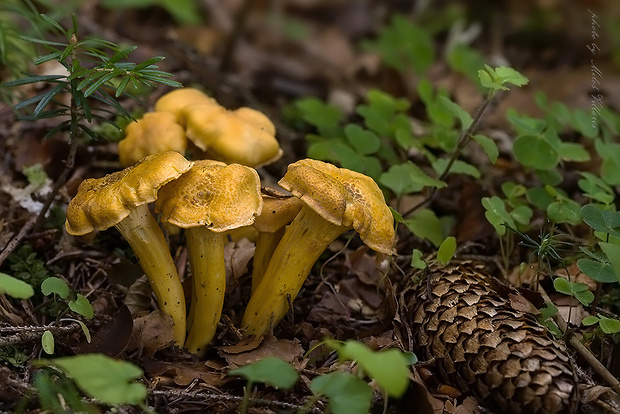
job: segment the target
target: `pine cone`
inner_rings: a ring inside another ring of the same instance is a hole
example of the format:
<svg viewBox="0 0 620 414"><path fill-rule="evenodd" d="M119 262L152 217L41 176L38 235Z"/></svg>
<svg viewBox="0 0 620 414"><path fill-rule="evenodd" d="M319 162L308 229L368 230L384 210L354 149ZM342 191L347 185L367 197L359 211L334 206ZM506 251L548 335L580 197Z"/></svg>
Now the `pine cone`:
<svg viewBox="0 0 620 414"><path fill-rule="evenodd" d="M465 394L473 393L482 405L501 413L571 413L576 410L577 389L566 348L562 342L554 338L537 320L535 315L512 308L510 299L501 296L495 287L504 286L483 271L484 266L477 266L470 263L459 263L445 268L431 267L427 279L416 285L409 287L404 296L409 320L413 334L413 351L422 361L427 360L431 365L427 367L443 382L457 388Z"/></svg>

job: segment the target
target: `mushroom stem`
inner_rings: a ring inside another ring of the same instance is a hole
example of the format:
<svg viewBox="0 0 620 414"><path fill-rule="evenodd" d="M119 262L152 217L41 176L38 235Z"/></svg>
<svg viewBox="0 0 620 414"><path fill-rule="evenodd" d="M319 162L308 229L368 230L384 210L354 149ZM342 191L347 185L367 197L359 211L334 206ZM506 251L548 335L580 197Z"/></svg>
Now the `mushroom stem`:
<svg viewBox="0 0 620 414"><path fill-rule="evenodd" d="M251 293L255 292L265 272L271 258L278 244L282 238L285 230L284 227L274 232L259 232L257 237L255 247L256 245L253 263L252 282Z"/></svg>
<svg viewBox="0 0 620 414"><path fill-rule="evenodd" d="M185 339L186 323L186 311L184 294L174 261L171 256L164 236L159 226L150 212L147 203L130 210L127 217L115 225L117 229L128 242L143 269L156 296L161 311L172 317L174 324L173 338L177 345L182 347Z"/></svg>
<svg viewBox="0 0 620 414"><path fill-rule="evenodd" d="M214 337L221 316L224 300L226 281L224 247L226 235L209 230L205 225L186 229L186 234L189 258L192 272L193 284L192 302L190 309L190 323L189 332L185 346L189 351L200 356L204 354L206 347Z"/></svg>
<svg viewBox="0 0 620 414"><path fill-rule="evenodd" d="M352 227L334 225L323 218L309 207L304 205L294 220L287 228L281 240L272 256L268 266L256 290L252 295L243 315L241 326L245 329L244 336L267 334L286 314L289 308L289 296L291 303L297 295L312 267L323 251L340 235Z"/></svg>

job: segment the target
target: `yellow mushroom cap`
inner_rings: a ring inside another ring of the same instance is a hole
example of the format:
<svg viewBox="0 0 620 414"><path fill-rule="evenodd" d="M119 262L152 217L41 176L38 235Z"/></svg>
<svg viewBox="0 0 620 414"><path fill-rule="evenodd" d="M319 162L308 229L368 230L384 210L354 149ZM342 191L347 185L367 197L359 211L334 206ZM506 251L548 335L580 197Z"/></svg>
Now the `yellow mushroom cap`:
<svg viewBox="0 0 620 414"><path fill-rule="evenodd" d="M96 229L102 231L117 224L129 215L130 211L138 206L152 202L157 198L158 190L165 184L176 179L191 168L192 162L188 161L179 153L172 151L167 151L145 157L133 166L97 179L86 179L79 185L78 192L68 205L65 227L68 233L74 235L84 235Z"/></svg>
<svg viewBox="0 0 620 414"><path fill-rule="evenodd" d="M303 203L300 199L294 196L278 193L270 189L268 194L263 194L263 206L262 213L257 217L253 224L254 228L261 232L265 232L272 233L277 231L291 222L300 211Z"/></svg>
<svg viewBox="0 0 620 414"><path fill-rule="evenodd" d="M187 140L183 127L176 122L176 118L173 114L166 112L151 112L145 114L142 118L129 124L125 131L125 139L119 142L118 147L119 159L123 167L131 166L144 157L153 154L170 150L184 154L187 147Z"/></svg>
<svg viewBox="0 0 620 414"><path fill-rule="evenodd" d="M232 111L227 110L223 107L206 104L195 104L185 107L182 112L186 119L186 135L197 146L215 159L228 163L237 163L256 168L274 162L283 155L275 136L275 127L268 117L260 112L250 108L242 108Z"/></svg>
<svg viewBox="0 0 620 414"><path fill-rule="evenodd" d="M160 112L168 112L173 114L180 125L185 125L185 117L182 112L183 108L189 105L199 103L219 106L215 100L196 88L179 88L165 94L158 99L155 104L155 111Z"/></svg>
<svg viewBox="0 0 620 414"><path fill-rule="evenodd" d="M257 216L261 213L263 204L260 191L260 178L254 169L237 164L227 165L221 162L209 160L201 160L195 162L192 168L178 179L163 187L160 191L156 204L156 211L161 212L162 221L168 222L183 228L206 226L214 232L221 232L252 224Z"/></svg>
<svg viewBox="0 0 620 414"><path fill-rule="evenodd" d="M395 238L394 221L391 211L385 202L383 194L376 183L368 176L323 162L310 159L304 159L289 165L287 172L278 184L298 197L323 218L335 225L347 227L352 226L354 230L358 232L363 242L371 248L385 254L396 254L393 246Z"/></svg>

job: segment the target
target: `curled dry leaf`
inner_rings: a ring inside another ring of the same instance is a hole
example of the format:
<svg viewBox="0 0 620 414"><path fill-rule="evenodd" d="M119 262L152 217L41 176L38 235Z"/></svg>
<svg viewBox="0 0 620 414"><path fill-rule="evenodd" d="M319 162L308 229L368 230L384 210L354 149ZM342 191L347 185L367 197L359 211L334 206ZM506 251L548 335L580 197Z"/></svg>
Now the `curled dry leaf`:
<svg viewBox="0 0 620 414"><path fill-rule="evenodd" d="M303 359L304 350L298 339L291 340L285 339L278 339L273 336L267 336L259 347L247 352L237 353L231 353L227 352L231 347L221 347L219 353L229 364L231 369L258 361L271 356L275 356L282 359L287 362L291 363L295 368L301 368L305 363Z"/></svg>
<svg viewBox="0 0 620 414"><path fill-rule="evenodd" d="M134 322L133 331L127 348L130 350L137 349L142 350L146 356L154 357L155 352L168 346L173 340L173 322L170 316L157 310L145 316L137 318Z"/></svg>
<svg viewBox="0 0 620 414"><path fill-rule="evenodd" d="M191 362L173 363L155 360L151 360L140 364L144 369L146 374L150 377L169 377L177 385L184 387L190 385L196 378L210 386L220 386L229 380L224 375L219 369L214 369L203 362Z"/></svg>

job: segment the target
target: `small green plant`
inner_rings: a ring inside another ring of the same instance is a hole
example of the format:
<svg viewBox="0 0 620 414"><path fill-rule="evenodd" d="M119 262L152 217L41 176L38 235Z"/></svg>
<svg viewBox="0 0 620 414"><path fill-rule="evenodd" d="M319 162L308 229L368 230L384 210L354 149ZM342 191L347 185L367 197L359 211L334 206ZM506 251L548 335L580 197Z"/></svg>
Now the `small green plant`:
<svg viewBox="0 0 620 414"><path fill-rule="evenodd" d="M9 274L0 273L0 294L5 294L10 296L16 299L28 299L34 295L34 290L32 286L28 283L15 277L8 275Z"/></svg>
<svg viewBox="0 0 620 414"><path fill-rule="evenodd" d="M613 335L620 333L620 321L616 318L611 318L603 315L599 313L597 316L588 316L581 321L584 326L590 326L597 325L598 329L604 334Z"/></svg>
<svg viewBox="0 0 620 414"><path fill-rule="evenodd" d="M9 256L8 261L14 277L28 283L30 286L38 288L44 280L50 276L50 270L54 270L47 266L43 261L39 259L36 252L34 252L31 246L26 244Z"/></svg>
<svg viewBox="0 0 620 414"><path fill-rule="evenodd" d="M136 405L148 411L145 402L147 390L144 385L135 381L143 375L142 369L128 362L116 360L101 354L89 354L45 360L38 360L33 362L34 366L55 368L53 370L45 369L40 378L34 381L43 406L52 407L60 405L59 396L70 397L72 405L75 411L82 411L84 407L78 392L73 385L74 383L80 391L104 404L114 406L124 404ZM69 394L54 392L59 390L69 391ZM65 412L64 410L54 412ZM92 408L87 411L92 412Z"/></svg>
<svg viewBox="0 0 620 414"><path fill-rule="evenodd" d="M287 390L292 388L300 376L293 367L281 359L276 357L269 357L253 363L229 371L228 375L235 375L243 377L247 379L247 383L244 392L244 396L240 410L240 414L245 414L248 410L252 388L255 383L263 383L278 389L282 389Z"/></svg>
<svg viewBox="0 0 620 414"><path fill-rule="evenodd" d="M50 307L57 312L59 317L70 310L88 319L92 319L94 315L93 307L88 299L79 293L73 292L68 286L65 281L57 277L48 277L41 285L41 291L44 296L48 296L52 295L55 306ZM43 334L41 340L43 350L50 355L54 353L54 337L51 331L47 330ZM81 327L84 334L88 342L90 342L90 333L83 321L75 320ZM64 306L61 306L59 300L62 300Z"/></svg>
<svg viewBox="0 0 620 414"><path fill-rule="evenodd" d="M409 384L409 365L415 364L417 360L412 353L404 353L398 349L391 349L383 351L372 351L361 343L351 340L344 342L328 340L324 344L337 351L340 361L355 361L358 367L358 375L342 371L338 371L316 377L311 382L310 387L314 394L299 412L306 412L323 396L327 396L330 410L335 414L367 414L371 408L372 388L362 378L367 376L376 383L387 395L398 398L403 395ZM297 381L299 376L295 369L284 361L276 357L269 357L257 362L229 371L228 375L237 375L246 378L248 382L245 388L244 397L240 411L246 413L249 402L249 394L254 383L259 382L267 384L276 388L291 389Z"/></svg>

